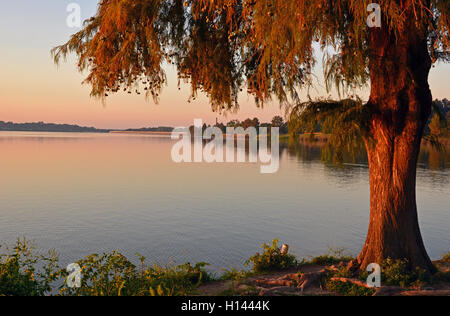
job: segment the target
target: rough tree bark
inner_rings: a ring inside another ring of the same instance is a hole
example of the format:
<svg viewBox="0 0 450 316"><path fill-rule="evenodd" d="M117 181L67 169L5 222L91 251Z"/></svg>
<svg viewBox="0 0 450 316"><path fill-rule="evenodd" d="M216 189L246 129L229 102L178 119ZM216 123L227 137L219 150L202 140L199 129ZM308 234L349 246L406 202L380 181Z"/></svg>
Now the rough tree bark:
<svg viewBox="0 0 450 316"><path fill-rule="evenodd" d="M419 227L416 200L416 168L423 131L431 112L432 97L428 82L428 76L431 64L426 37L426 31L419 31L411 22L411 27L397 38L384 29L373 30L371 36L370 72L371 76L371 94L368 104L371 115L369 123L369 136L365 140L368 156L370 176L370 223L366 241L357 261L361 270L371 263L380 263L387 258L397 259L404 258L408 260L411 268L419 267L432 273L434 268L426 252Z"/></svg>

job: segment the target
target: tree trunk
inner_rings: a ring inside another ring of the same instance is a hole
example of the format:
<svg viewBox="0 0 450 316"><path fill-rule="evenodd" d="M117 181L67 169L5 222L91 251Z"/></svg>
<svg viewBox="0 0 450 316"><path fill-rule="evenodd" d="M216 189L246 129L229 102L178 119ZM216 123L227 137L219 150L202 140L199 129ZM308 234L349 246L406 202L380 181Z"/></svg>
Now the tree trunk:
<svg viewBox="0 0 450 316"><path fill-rule="evenodd" d="M423 131L431 111L432 98L428 83L428 76L431 65L431 60L427 49L426 32L416 29L413 25L397 38L384 29L371 30L370 46L371 50L370 60L371 94L368 106L371 114L369 122L369 132L365 140L368 156L370 176L370 221L367 239L357 262L360 268L364 269L371 263L381 263L386 259L407 259L411 268L419 267L430 272L435 270L426 252L419 228L416 200L416 168Z"/></svg>

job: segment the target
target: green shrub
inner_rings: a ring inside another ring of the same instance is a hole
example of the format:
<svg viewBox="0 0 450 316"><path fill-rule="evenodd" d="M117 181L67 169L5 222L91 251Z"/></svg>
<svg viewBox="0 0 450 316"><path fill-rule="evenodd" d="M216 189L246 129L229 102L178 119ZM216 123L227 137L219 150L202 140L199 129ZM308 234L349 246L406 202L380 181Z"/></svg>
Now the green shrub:
<svg viewBox="0 0 450 316"><path fill-rule="evenodd" d="M203 263L199 263L193 266L189 263L186 263L182 265L167 267L163 267L156 265L145 270L143 274L143 284L148 283L149 292L151 296L183 296L191 294L201 284L209 281L212 279L203 268L209 264Z"/></svg>
<svg viewBox="0 0 450 316"><path fill-rule="evenodd" d="M353 258L353 257L345 254L345 249L330 249L328 253L328 254L315 257L314 257L310 259L303 259L301 263L301 265L315 265L328 266L340 263L341 262L348 262L354 259Z"/></svg>
<svg viewBox="0 0 450 316"><path fill-rule="evenodd" d="M450 264L450 252L449 252L445 255L444 256L441 261L445 262L449 262Z"/></svg>
<svg viewBox="0 0 450 316"><path fill-rule="evenodd" d="M22 240L18 239L16 245L11 249L6 246L0 246L2 253L0 253L0 296L39 296L51 294L52 284L58 277L57 271L60 269L57 265L58 257L54 251L50 251L45 255L36 254L33 245L25 239Z"/></svg>
<svg viewBox="0 0 450 316"><path fill-rule="evenodd" d="M278 246L278 240L274 239L271 246L265 243L260 247L264 250L262 254L258 253L251 257L245 262L245 266L249 266L251 262L253 265L253 271L257 273L273 271L281 270L298 266L297 260L294 255L286 254L282 254L281 250Z"/></svg>
<svg viewBox="0 0 450 316"><path fill-rule="evenodd" d="M315 257L310 260L310 263L316 265L322 265L326 266L340 263L341 262L347 262L352 260L352 257L338 257L331 255L324 255L316 257Z"/></svg>
<svg viewBox="0 0 450 316"><path fill-rule="evenodd" d="M450 282L450 271L442 272L444 271L440 271L433 275L432 280L433 284L435 282Z"/></svg>
<svg viewBox="0 0 450 316"><path fill-rule="evenodd" d="M326 282L326 286L327 291L341 295L346 296L371 296L375 293L375 289L371 288L367 288L353 283L334 280L329 280L327 281Z"/></svg>
<svg viewBox="0 0 450 316"><path fill-rule="evenodd" d="M382 274L382 285L407 287L414 286L419 286L425 284L431 283L431 275L424 270L417 268L411 269L409 262L405 259L401 259L393 260L388 258L381 264Z"/></svg>
<svg viewBox="0 0 450 316"><path fill-rule="evenodd" d="M56 283L61 284L58 295L65 296L155 296L187 295L193 293L196 287L202 283L211 280L205 269L206 263L200 263L193 266L188 263L181 265L162 266L156 265L149 267L145 266L145 258L140 256L142 266L138 268L124 256L118 252L100 255L94 254L76 262L81 268L81 288L70 288L66 286L69 273L58 265L58 257L54 251L50 251L47 255L36 254L30 242L24 239L18 241L15 247L10 249L6 246L2 247L0 255L0 296L40 296L58 294L52 292Z"/></svg>
<svg viewBox="0 0 450 316"><path fill-rule="evenodd" d="M252 272L241 270L235 268L231 268L229 269L223 269L224 273L220 276L219 280L222 281L231 280L236 281L244 279L252 275Z"/></svg>
<svg viewBox="0 0 450 316"><path fill-rule="evenodd" d="M207 263L200 263L194 266L188 263L176 266L164 266L154 265L151 267L145 267L145 258L141 257L141 268L139 269L125 257L117 251L110 254L104 254L100 256L96 254L89 256L84 259L77 262L82 269L81 288L69 288L64 285L60 288L60 295L81 296L179 296L188 295L201 283L209 280L209 276L204 269ZM67 277L68 272L61 272Z"/></svg>

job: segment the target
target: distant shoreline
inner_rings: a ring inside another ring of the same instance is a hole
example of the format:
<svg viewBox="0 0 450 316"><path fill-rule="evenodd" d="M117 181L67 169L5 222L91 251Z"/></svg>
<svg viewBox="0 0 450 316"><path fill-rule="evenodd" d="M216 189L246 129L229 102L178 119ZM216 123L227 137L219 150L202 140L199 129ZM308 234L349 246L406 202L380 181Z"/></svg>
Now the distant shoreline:
<svg viewBox="0 0 450 316"><path fill-rule="evenodd" d="M24 123L17 123L0 121L0 131L13 132L68 132L91 133L109 133L110 129L99 129L92 127L87 127L70 124L60 124L40 122Z"/></svg>
<svg viewBox="0 0 450 316"><path fill-rule="evenodd" d="M111 132L107 131L74 131L66 130L68 131L52 130L32 130L6 129L0 129L0 132L25 132L44 133L76 133L87 134L91 133L96 134L108 134Z"/></svg>
<svg viewBox="0 0 450 316"><path fill-rule="evenodd" d="M141 134L154 135L158 135L169 136L173 133L171 132L167 132L149 131L124 131L116 130L112 130L108 132L111 134Z"/></svg>

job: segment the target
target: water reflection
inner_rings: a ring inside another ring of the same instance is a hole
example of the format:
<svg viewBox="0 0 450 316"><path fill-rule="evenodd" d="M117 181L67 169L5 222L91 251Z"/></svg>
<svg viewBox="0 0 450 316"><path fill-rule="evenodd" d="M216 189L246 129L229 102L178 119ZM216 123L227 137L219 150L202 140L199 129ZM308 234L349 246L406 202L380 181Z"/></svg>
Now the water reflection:
<svg viewBox="0 0 450 316"><path fill-rule="evenodd" d="M442 170L450 168L450 147L448 144L441 152L434 147L429 144L423 144L421 148L419 159L419 163L418 168L424 168L434 170Z"/></svg>
<svg viewBox="0 0 450 316"><path fill-rule="evenodd" d="M211 263L213 269L241 265L264 242L277 238L290 244L294 253L301 257L326 253L329 247L343 247L355 254L361 249L367 232L369 212L369 196L368 169L365 154L346 157L341 165L332 164L325 158L323 142L304 142L291 146L286 142L281 142L280 170L275 174L261 175L257 164L176 164L171 159L170 154L174 141L162 136L37 133L0 133L0 163L2 174L0 185L0 241L13 243L18 236L26 236L43 249L59 249L63 263L70 263L92 253L119 250L130 258L137 252L160 264L205 261ZM422 151L417 176L419 216L425 242L431 256L436 259L448 250L450 219L448 208L450 192L450 156L425 145Z"/></svg>
<svg viewBox="0 0 450 316"><path fill-rule="evenodd" d="M363 169L368 169L368 165L367 154L362 144L356 150L351 153L347 151L344 153L342 161L336 161L332 158L334 154L332 146L327 145L326 141L318 139L314 141L304 140L297 141L287 140L280 142L280 153L281 157L286 154L304 164L308 164L322 162L330 171L330 176L337 176L341 178L345 175L349 180L354 176L359 174L358 170ZM437 171L442 171L450 168L450 147L448 144L441 150L440 150L428 143L424 143L421 148L418 165L418 169ZM439 174L428 173L427 176L434 176L434 179L441 185L448 185L450 182L450 173L437 173Z"/></svg>

